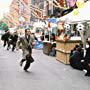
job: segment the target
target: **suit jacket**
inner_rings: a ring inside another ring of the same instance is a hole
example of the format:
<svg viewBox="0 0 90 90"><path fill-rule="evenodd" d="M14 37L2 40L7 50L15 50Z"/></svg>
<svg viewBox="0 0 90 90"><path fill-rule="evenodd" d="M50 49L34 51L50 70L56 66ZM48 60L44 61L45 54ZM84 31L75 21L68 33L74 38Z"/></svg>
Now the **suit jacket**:
<svg viewBox="0 0 90 90"><path fill-rule="evenodd" d="M85 61L85 62L90 63L90 47L86 49Z"/></svg>
<svg viewBox="0 0 90 90"><path fill-rule="evenodd" d="M24 49L28 50L28 46L30 46L32 48L33 47L32 43L34 40L34 38L30 35L29 43L27 40L25 36L21 37L20 38L17 44L18 44L19 47L21 44L21 49L24 50L26 50Z"/></svg>

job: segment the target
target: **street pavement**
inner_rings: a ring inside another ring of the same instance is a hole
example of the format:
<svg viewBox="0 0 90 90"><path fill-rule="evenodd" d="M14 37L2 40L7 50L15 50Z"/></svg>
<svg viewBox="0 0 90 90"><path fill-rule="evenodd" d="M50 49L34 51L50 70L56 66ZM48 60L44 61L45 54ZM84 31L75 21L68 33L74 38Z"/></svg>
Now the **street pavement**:
<svg viewBox="0 0 90 90"><path fill-rule="evenodd" d="M31 66L28 71L30 72L24 72L23 67L25 63L24 63L22 67L19 66L19 62L20 62L22 56L22 52L21 50L13 52L11 50L7 51L6 48L2 47L2 45L0 45L0 90L90 90L90 77L88 77L84 76L85 72L73 69L68 65L66 65L56 60L55 57L48 56L44 54L42 50L37 50L33 49L33 56L35 60L35 62L31 64Z"/></svg>

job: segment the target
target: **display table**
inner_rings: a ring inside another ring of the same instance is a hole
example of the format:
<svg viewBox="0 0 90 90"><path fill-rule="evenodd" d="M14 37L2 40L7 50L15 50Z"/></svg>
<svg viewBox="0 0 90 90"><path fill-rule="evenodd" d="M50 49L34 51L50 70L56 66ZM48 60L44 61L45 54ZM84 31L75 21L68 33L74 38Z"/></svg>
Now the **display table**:
<svg viewBox="0 0 90 90"><path fill-rule="evenodd" d="M66 64L69 64L69 58L71 50L73 49L75 45L80 43L82 41L80 40L73 40L75 41L71 40L66 42L62 40L56 40L56 58L57 60L62 62Z"/></svg>
<svg viewBox="0 0 90 90"><path fill-rule="evenodd" d="M52 44L57 42L44 41L43 42L43 53L49 55L51 51L52 47Z"/></svg>

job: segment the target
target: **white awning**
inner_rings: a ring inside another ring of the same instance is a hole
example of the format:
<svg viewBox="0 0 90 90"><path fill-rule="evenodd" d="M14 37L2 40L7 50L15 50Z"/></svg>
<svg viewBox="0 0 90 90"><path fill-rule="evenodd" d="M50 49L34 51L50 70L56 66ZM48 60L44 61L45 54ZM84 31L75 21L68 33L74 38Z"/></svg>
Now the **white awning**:
<svg viewBox="0 0 90 90"><path fill-rule="evenodd" d="M90 20L90 1L87 1L84 6L83 8L77 9L75 10L78 10L78 14L76 15L74 15L74 10L70 13L58 19L62 21L64 20L67 21L72 21L70 22L75 21L77 21Z"/></svg>

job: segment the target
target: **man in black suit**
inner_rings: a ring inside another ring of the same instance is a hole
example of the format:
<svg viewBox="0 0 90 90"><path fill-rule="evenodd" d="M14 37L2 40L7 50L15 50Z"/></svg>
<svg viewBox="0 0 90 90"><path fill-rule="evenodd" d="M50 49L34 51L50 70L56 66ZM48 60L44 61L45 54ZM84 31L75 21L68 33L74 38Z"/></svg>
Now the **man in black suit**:
<svg viewBox="0 0 90 90"><path fill-rule="evenodd" d="M9 41L10 36L10 32L8 31L6 31L5 34L2 35L1 40L5 41L4 42L3 46L5 47L8 43Z"/></svg>
<svg viewBox="0 0 90 90"><path fill-rule="evenodd" d="M9 40L7 48L8 51L11 44L12 46L12 51L16 50L15 49L18 38L18 36L17 32L14 32L13 35L10 36L10 39L12 40Z"/></svg>
<svg viewBox="0 0 90 90"><path fill-rule="evenodd" d="M86 71L87 69L87 74L86 72L85 76L90 76L90 41L89 44L88 42L89 46L86 50L85 60L84 63Z"/></svg>

